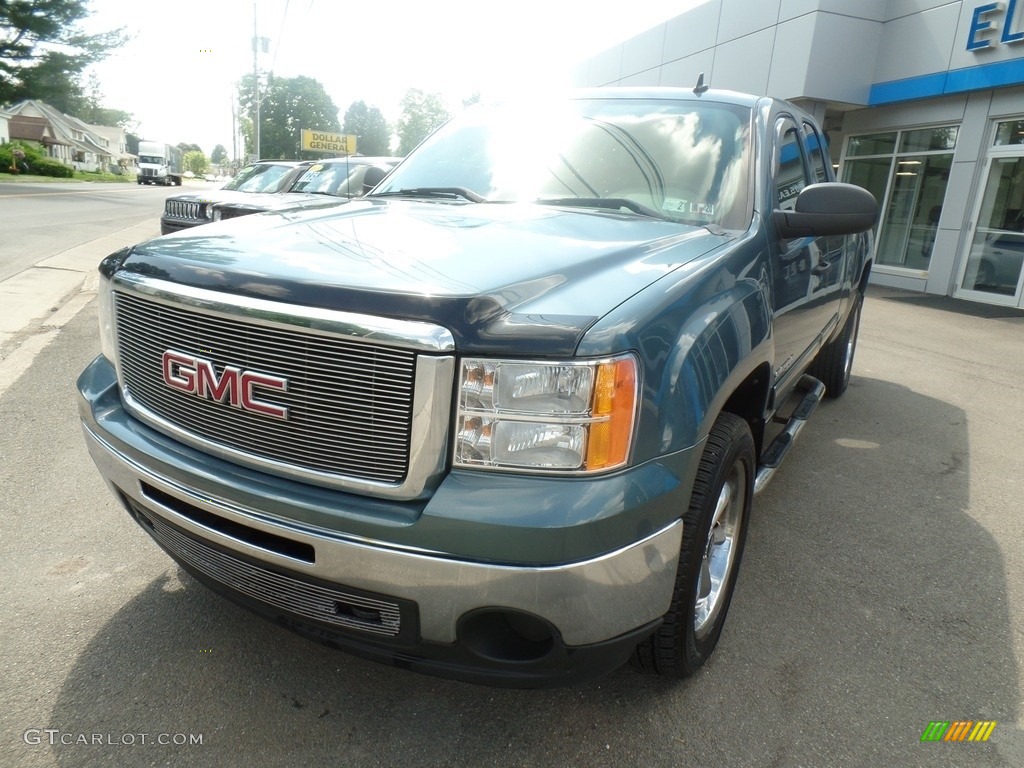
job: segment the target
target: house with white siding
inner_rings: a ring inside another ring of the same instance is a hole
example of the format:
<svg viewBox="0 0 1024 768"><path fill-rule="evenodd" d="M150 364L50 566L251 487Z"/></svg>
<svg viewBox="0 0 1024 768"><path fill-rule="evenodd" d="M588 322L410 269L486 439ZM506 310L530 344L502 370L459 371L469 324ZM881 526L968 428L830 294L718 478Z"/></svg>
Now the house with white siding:
<svg viewBox="0 0 1024 768"><path fill-rule="evenodd" d="M35 100L25 100L6 108L10 115L9 140L17 139L34 142L44 147L48 156L81 171L111 171L124 160L130 165L132 156L128 154L124 131L121 127L94 126L66 114L43 102Z"/></svg>

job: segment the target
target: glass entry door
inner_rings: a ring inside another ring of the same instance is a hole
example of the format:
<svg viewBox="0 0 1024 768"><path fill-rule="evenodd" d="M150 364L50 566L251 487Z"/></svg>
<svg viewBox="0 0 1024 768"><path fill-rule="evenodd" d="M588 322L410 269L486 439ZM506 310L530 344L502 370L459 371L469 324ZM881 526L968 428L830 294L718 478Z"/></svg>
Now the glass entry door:
<svg viewBox="0 0 1024 768"><path fill-rule="evenodd" d="M955 295L998 304L1021 305L1024 258L1024 146L1019 145L990 155L986 172L984 189L974 218L975 224L960 271Z"/></svg>

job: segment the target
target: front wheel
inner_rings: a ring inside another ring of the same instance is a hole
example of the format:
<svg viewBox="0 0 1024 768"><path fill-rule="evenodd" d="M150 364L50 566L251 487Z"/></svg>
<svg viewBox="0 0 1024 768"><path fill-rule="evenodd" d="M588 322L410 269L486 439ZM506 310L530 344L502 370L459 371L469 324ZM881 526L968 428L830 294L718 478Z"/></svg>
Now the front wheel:
<svg viewBox="0 0 1024 768"><path fill-rule="evenodd" d="M685 678L697 671L709 658L720 637L733 592L742 556L751 506L755 468L755 448L749 425L742 419L730 413L721 413L710 431L697 473L688 508L683 517L684 529L675 587L670 608L658 630L638 646L633 657L634 665L644 671Z"/></svg>

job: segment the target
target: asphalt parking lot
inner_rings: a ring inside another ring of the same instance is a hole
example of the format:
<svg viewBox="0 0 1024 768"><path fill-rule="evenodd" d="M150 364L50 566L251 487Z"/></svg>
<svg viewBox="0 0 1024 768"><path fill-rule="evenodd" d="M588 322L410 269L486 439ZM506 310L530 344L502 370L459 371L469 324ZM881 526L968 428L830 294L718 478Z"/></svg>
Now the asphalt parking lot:
<svg viewBox="0 0 1024 768"><path fill-rule="evenodd" d="M820 407L772 485L757 500L736 596L718 653L702 672L682 684L647 678L627 668L577 688L542 691L497 690L425 677L359 660L298 638L219 599L182 574L118 508L87 457L78 425L72 382L98 350L94 303L87 303L0 398L0 521L0 575L5 597L0 607L0 766L262 765L431 766L1024 766L1024 557L1021 417L1024 413L1024 313L873 287L865 312L852 383L844 399ZM987 743L921 743L931 721L996 721Z"/></svg>

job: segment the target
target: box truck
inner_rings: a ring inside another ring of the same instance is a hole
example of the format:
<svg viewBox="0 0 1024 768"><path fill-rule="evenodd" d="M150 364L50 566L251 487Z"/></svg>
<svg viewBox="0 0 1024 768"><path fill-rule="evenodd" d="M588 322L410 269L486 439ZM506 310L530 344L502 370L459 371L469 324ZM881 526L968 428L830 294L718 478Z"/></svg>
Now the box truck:
<svg viewBox="0 0 1024 768"><path fill-rule="evenodd" d="M149 183L167 185L182 185L182 152L180 148L167 144L148 141L139 141L139 174L137 178L137 184Z"/></svg>

